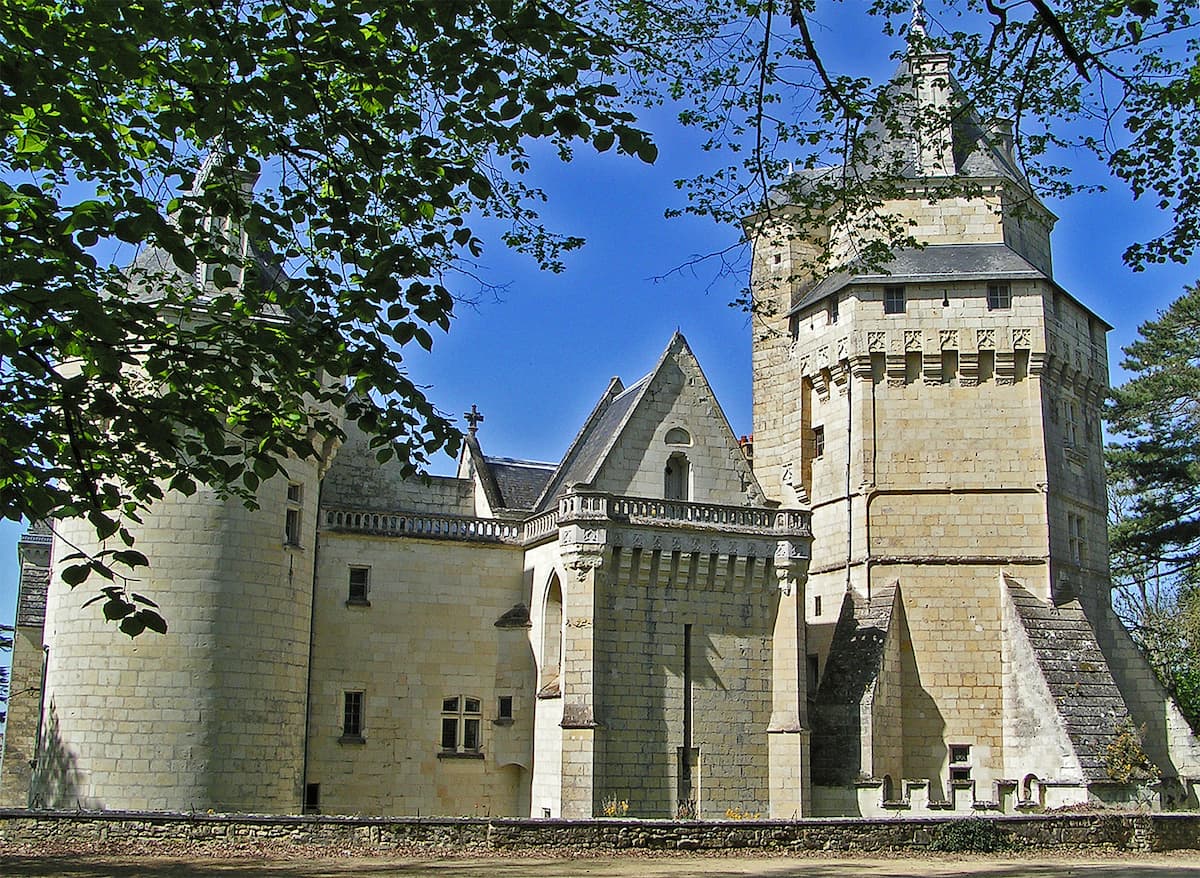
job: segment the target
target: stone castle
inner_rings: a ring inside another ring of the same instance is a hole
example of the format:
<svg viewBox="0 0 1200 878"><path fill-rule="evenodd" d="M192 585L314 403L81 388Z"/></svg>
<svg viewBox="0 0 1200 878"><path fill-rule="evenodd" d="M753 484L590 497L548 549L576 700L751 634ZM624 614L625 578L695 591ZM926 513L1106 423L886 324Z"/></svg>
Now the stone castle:
<svg viewBox="0 0 1200 878"><path fill-rule="evenodd" d="M844 222L801 233L787 203L754 221L753 443L736 439L684 337L675 335L652 372L627 385L614 378L558 463L486 455L473 416L456 476L404 481L353 429L325 461L289 465L287 477L264 484L255 512L207 494L167 497L148 514L137 545L152 558L150 593L163 596L170 634L124 639L56 577L66 542L89 546L87 527L68 521L30 531L21 544L22 575L7 750L0 775L0 806L436 815L715 817L751 812L773 817L1034 810L1090 802L1196 806L1200 745L1110 610L1099 405L1107 387L1105 323L1053 280L1049 234L1054 218L1028 191L1002 127L986 127L964 108L937 130L880 131L882 146L905 158L904 187L883 209L908 222L925 247L899 253L881 270L854 263L859 228ZM918 115L958 100L944 55L910 56L891 87ZM816 282L803 272L821 247L836 253L845 268Z"/></svg>

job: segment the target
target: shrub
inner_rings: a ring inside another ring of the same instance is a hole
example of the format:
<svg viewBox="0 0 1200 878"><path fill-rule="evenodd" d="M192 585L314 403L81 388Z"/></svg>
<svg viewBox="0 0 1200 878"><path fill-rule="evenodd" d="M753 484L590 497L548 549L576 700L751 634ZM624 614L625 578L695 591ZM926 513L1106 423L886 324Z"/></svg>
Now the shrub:
<svg viewBox="0 0 1200 878"><path fill-rule="evenodd" d="M1010 845L1008 840L995 822L979 818L971 818L951 821L940 826L935 832L930 847L932 851L952 853L967 852L994 852L1008 849Z"/></svg>

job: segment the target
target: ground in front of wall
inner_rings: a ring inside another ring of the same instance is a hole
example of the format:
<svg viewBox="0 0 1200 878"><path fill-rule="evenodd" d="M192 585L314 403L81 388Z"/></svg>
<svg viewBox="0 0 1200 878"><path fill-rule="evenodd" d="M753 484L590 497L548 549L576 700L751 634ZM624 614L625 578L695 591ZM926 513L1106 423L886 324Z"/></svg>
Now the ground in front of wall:
<svg viewBox="0 0 1200 878"><path fill-rule="evenodd" d="M376 878L604 878L713 878L720 875L753 878L957 878L968 875L995 878L1200 878L1200 851L1137 855L1122 851L1106 856L1093 850L1075 855L1068 852L1027 857L911 854L835 857L812 854L790 857L751 854L706 856L661 854L579 855L569 852L474 853L441 855L401 853L365 856L356 851L266 848L214 849L210 846L202 852L164 849L134 853L110 854L65 851L33 852L0 848L0 875L16 878L168 878L341 878L348 875Z"/></svg>

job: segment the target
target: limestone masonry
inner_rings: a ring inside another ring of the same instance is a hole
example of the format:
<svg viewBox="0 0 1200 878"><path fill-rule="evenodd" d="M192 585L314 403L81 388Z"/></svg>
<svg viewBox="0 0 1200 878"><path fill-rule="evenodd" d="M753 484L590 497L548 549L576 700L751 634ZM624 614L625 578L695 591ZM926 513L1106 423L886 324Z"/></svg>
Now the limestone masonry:
<svg viewBox="0 0 1200 878"><path fill-rule="evenodd" d="M684 337L675 335L651 373L627 385L614 378L560 461L546 463L487 455L472 420L456 476L404 481L355 430L321 462L289 465L288 474L264 485L256 511L203 492L158 503L137 535L171 632L129 641L59 579L68 544L94 545L84 523L32 529L21 543L22 574L7 750L0 775L0 805L92 809L566 818L863 815L1035 810L1092 801L1195 808L1200 745L1111 612L1099 406L1108 385L1104 322L1053 280L1049 234L1055 218L1034 198L1012 159L1002 127L986 126L964 109L921 135L883 131L880 147L908 157L902 188L883 210L908 221L925 247L900 252L881 270L854 261L862 230L844 221L801 233L788 202L746 222L754 240L753 439L736 439ZM920 117L958 101L945 56L910 56L890 87ZM1152 769L1127 778L1117 756L1138 736ZM816 279L804 267L821 247L840 255L843 269Z"/></svg>

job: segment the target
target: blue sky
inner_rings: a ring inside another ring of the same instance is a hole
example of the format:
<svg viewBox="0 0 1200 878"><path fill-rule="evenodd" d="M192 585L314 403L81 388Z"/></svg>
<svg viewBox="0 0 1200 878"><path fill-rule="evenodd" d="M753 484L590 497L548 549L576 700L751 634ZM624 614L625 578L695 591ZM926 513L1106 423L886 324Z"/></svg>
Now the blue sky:
<svg viewBox="0 0 1200 878"><path fill-rule="evenodd" d="M478 272L503 288L497 300L486 296L475 307L460 307L449 334L436 336L432 355L415 349L409 369L442 411L458 418L474 403L486 417L478 435L486 453L556 461L613 374L627 381L649 371L677 327L687 336L737 434L750 432L750 330L745 314L729 306L746 277L718 277L716 264L703 263L691 270L672 272L698 255L716 252L737 241L736 231L697 218L664 219L663 209L682 204L674 180L691 174L699 159L693 137L676 130L665 112L643 121L656 135L661 157L653 168L628 158L579 152L571 165L548 164L535 178L551 196L543 216L551 227L588 238L586 248L567 257L567 271L558 275L539 273L529 260L492 248L482 257ZM1061 218L1052 237L1056 280L1115 327L1108 337L1112 380L1120 382L1120 347L1133 339L1138 325L1169 305L1196 276L1185 266L1160 266L1135 274L1121 263L1120 254L1131 240L1148 237L1163 225L1165 218L1115 186L1113 191L1048 204ZM817 36L828 44L827 62L834 70L883 78L892 73L894 44L839 40L828 29ZM12 620L15 605L17 525L0 523L0 620ZM1084 165L1076 172L1085 182L1105 182L1103 168ZM454 464L445 459L434 470L446 473Z"/></svg>

